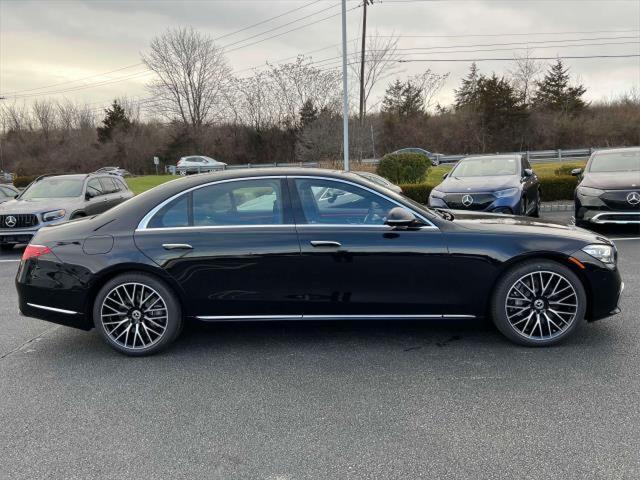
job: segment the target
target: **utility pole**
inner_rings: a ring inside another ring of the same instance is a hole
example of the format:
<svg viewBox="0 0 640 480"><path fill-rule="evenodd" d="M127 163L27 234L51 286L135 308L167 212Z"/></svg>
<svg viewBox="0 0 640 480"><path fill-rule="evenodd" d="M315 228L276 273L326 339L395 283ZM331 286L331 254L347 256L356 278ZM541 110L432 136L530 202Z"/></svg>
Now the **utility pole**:
<svg viewBox="0 0 640 480"><path fill-rule="evenodd" d="M349 116L348 93L347 60L347 42L346 19L346 0L342 0L342 51L343 63L342 68L343 72L343 146L344 170L349 172Z"/></svg>
<svg viewBox="0 0 640 480"><path fill-rule="evenodd" d="M363 15L362 32L361 55L360 80L360 84L359 111L359 119L361 126L364 121L364 84L365 62L366 38L367 7L370 1L372 5L374 0L368 0L364 0L363 5Z"/></svg>

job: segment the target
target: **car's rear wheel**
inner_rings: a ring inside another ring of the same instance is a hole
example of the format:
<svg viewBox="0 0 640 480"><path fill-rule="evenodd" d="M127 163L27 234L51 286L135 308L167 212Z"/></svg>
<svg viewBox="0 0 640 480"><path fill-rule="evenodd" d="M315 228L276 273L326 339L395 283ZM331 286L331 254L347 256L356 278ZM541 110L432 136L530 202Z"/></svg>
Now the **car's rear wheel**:
<svg viewBox="0 0 640 480"><path fill-rule="evenodd" d="M535 260L523 263L508 271L499 281L493 293L492 306L492 314L495 325L509 339L522 345L531 346L546 346L555 344L571 335L582 322L586 311L586 296L584 287L578 277L568 268L556 262L545 260Z"/></svg>
<svg viewBox="0 0 640 480"><path fill-rule="evenodd" d="M94 325L103 338L111 347L124 354L138 356L153 354L167 347L180 333L182 325L182 314L179 302L170 288L161 281L150 275L142 273L132 273L118 276L107 282L100 291L95 300L93 310Z"/></svg>

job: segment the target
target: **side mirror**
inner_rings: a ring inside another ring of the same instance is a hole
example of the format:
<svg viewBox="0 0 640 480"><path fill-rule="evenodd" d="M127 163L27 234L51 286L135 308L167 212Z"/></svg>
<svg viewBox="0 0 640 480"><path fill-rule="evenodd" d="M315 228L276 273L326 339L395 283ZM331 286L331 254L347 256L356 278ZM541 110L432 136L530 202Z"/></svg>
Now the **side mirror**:
<svg viewBox="0 0 640 480"><path fill-rule="evenodd" d="M571 175L574 176L580 176L578 175L582 174L583 169L581 168L577 168L572 170L571 171Z"/></svg>
<svg viewBox="0 0 640 480"><path fill-rule="evenodd" d="M85 200L89 201L90 200L94 197L93 196L90 192L87 191L85 194Z"/></svg>
<svg viewBox="0 0 640 480"><path fill-rule="evenodd" d="M444 179L446 179L448 177L449 173L444 173L442 177Z"/></svg>
<svg viewBox="0 0 640 480"><path fill-rule="evenodd" d="M415 215L407 210L401 207L395 207L389 211L386 219L385 224L394 227L408 227L417 222Z"/></svg>
<svg viewBox="0 0 640 480"><path fill-rule="evenodd" d="M523 172L523 174L526 178L527 177L533 176L533 170L529 168L525 168Z"/></svg>

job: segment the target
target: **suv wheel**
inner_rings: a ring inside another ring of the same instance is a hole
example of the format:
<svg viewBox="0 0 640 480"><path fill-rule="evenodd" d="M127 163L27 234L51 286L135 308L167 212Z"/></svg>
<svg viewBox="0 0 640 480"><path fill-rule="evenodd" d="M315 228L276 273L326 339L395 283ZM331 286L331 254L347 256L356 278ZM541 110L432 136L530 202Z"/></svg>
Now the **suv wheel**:
<svg viewBox="0 0 640 480"><path fill-rule="evenodd" d="M112 348L127 355L138 356L153 354L165 348L176 339L181 330L183 321L180 305L172 291L164 283L152 276L142 273L133 273L118 276L107 282L100 291L95 300L93 310L94 325L103 338Z"/></svg>
<svg viewBox="0 0 640 480"><path fill-rule="evenodd" d="M546 346L556 344L572 334L583 320L586 309L586 295L582 283L570 269L556 262L544 260L534 260L518 265L506 273L499 281L494 290L491 311L495 325L503 334L515 343L528 346Z"/></svg>

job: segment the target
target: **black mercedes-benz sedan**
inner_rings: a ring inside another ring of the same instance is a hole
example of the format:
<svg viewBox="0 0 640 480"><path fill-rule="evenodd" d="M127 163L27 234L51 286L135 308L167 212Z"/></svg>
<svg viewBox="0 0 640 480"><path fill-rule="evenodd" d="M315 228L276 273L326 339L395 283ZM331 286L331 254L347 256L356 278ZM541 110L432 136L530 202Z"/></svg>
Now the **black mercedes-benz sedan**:
<svg viewBox="0 0 640 480"><path fill-rule="evenodd" d="M508 214L538 216L541 202L542 190L537 176L533 171L528 161L523 155L515 154L499 155L473 156L461 159L450 172L444 175L444 180L431 191L428 201L429 207L481 211Z"/></svg>
<svg viewBox="0 0 640 480"><path fill-rule="evenodd" d="M577 225L584 226L595 224L631 224L640 225L640 147L596 151L592 154L584 170L580 169L573 170L572 174L580 177L580 182L575 191L575 221Z"/></svg>
<svg viewBox="0 0 640 480"><path fill-rule="evenodd" d="M23 254L16 281L22 314L87 330L94 327L111 347L128 355L156 353L177 338L186 319L206 321L332 319L467 319L491 317L500 331L516 343L533 346L551 345L571 335L584 319L592 321L617 313L622 284L616 264L616 249L610 240L579 228L502 215L429 209L385 188L374 185L355 174L312 169L279 168L192 176L166 183L95 217L40 229Z"/></svg>

